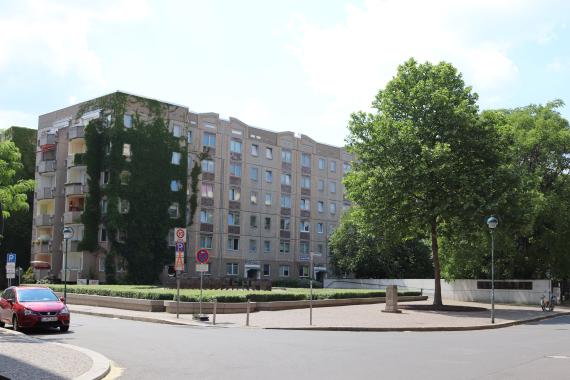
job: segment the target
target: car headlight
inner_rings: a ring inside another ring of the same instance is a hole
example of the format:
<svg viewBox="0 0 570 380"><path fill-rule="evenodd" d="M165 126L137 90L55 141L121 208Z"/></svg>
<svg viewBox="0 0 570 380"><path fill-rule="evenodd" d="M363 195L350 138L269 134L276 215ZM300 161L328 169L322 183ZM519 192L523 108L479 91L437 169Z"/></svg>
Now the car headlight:
<svg viewBox="0 0 570 380"><path fill-rule="evenodd" d="M38 314L34 311L26 308L25 310L24 308L24 315L28 316L29 315L34 315Z"/></svg>
<svg viewBox="0 0 570 380"><path fill-rule="evenodd" d="M68 310L67 306L64 306L59 312L59 314L63 315L67 315L69 314L69 310Z"/></svg>

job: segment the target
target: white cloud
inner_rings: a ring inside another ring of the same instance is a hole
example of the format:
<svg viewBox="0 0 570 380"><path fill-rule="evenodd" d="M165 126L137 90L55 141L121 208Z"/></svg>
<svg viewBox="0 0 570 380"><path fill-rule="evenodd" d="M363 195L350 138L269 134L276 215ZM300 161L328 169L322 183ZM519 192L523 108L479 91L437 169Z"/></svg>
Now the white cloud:
<svg viewBox="0 0 570 380"><path fill-rule="evenodd" d="M0 110L0 129L6 129L12 126L19 126L29 128L37 128L37 116L27 113L19 111L11 110Z"/></svg>
<svg viewBox="0 0 570 380"><path fill-rule="evenodd" d="M99 58L89 43L89 35L94 23L123 22L142 19L148 15L149 8L145 1L124 0L119 2L111 1L102 1L91 3L27 0L15 5L18 11L11 14L7 13L0 17L0 71L18 63L33 64L36 68L45 67L58 76L63 78L71 74L77 75L85 85L97 88L102 87L105 82Z"/></svg>
<svg viewBox="0 0 570 380"><path fill-rule="evenodd" d="M533 12L541 5L534 1L435 1L364 1L363 6L347 5L345 20L334 25L321 26L301 16L296 16L291 24L291 30L297 40L288 47L298 60L307 75L307 80L318 95L330 97L329 106L323 110L322 121L333 124L335 132L345 135L345 125L338 125L346 120L351 112L368 109L375 95L396 73L397 66L412 56L421 62L428 60L434 63L444 60L450 62L462 72L467 85L472 85L479 94L482 106L492 106L504 99L519 80L519 68L510 53L513 47L530 41L537 43L535 30L541 33L543 43L552 38L551 28L537 23L526 23L534 18Z"/></svg>

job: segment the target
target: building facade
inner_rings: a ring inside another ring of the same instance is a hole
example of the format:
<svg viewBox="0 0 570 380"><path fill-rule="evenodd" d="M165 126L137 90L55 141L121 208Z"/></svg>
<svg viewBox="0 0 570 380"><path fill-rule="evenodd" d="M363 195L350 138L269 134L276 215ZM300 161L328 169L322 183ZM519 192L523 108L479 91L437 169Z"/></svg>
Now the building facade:
<svg viewBox="0 0 570 380"><path fill-rule="evenodd" d="M200 153L206 151L209 157L200 161L202 171L197 194L197 206L192 224L188 218L184 224L188 231L186 269L189 276L195 275L194 254L198 248L207 248L210 254L208 275L219 277L243 277L255 279L282 279L309 278L310 252L314 253L314 268L316 279L323 279L329 270L328 237L337 225L341 214L350 204L344 197L343 176L350 168L351 156L344 149L319 143L304 135L298 136L291 132L273 132L250 126L235 118L223 119L214 113L194 113L185 107L159 102L164 110L165 125L173 136L184 148L172 153L171 165L180 165L181 160L187 160L188 173L185 186L176 185L177 180L172 180L171 191L191 188L190 172ZM105 281L106 259L111 247L105 232L105 224L101 222L97 250L81 251L79 242L84 238L83 213L89 191L87 187L87 168L81 155L86 153L85 128L91 120L109 117L104 107L99 108L83 103L44 115L39 118L36 174L37 186L34 202L34 222L32 240L36 242L33 258L40 278L48 274L62 279L64 245L62 235L63 226L71 226L75 233L68 245L68 277L71 281L88 277ZM134 100L124 108L124 128L130 128L131 118L147 116L150 100L120 93ZM187 207L192 193L186 192L187 206L172 203L168 211L173 220L180 217L180 208ZM171 227L167 239L174 261L174 233ZM104 186L107 174L103 171L99 182Z"/></svg>

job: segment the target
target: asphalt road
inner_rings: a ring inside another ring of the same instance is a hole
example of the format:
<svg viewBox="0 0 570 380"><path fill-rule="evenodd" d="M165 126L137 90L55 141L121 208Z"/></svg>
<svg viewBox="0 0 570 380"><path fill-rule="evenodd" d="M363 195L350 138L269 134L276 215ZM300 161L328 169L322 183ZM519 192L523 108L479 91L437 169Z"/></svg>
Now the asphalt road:
<svg viewBox="0 0 570 380"><path fill-rule="evenodd" d="M74 314L70 332L66 334L38 332L32 334L42 339L77 345L102 353L124 369L120 379L250 379L254 378L287 379L548 379L570 379L570 316L560 317L538 323L494 330L455 332L401 332L389 333L285 331L236 328L209 328L165 325Z"/></svg>

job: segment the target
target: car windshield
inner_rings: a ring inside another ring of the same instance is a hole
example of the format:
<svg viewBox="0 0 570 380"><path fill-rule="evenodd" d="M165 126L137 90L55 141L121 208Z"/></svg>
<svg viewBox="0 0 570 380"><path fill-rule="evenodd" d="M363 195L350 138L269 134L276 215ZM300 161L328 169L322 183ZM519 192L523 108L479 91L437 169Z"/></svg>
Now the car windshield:
<svg viewBox="0 0 570 380"><path fill-rule="evenodd" d="M59 299L55 293L49 289L18 289L18 298L19 302L36 302L55 301L59 301Z"/></svg>

